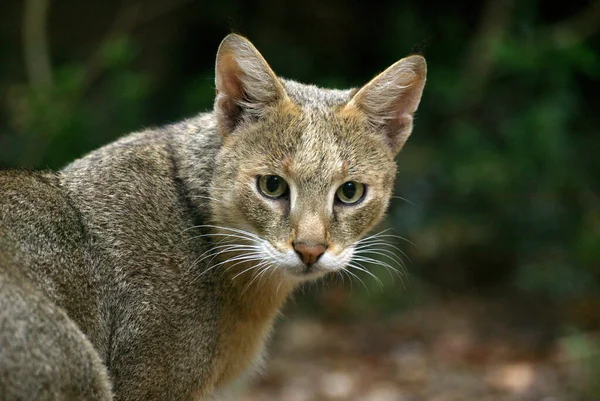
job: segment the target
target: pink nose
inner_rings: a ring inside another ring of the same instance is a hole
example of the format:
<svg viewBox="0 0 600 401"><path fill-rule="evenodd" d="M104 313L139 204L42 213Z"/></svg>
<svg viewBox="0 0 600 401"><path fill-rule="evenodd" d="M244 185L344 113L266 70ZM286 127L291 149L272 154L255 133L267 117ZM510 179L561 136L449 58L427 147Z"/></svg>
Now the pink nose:
<svg viewBox="0 0 600 401"><path fill-rule="evenodd" d="M305 243L294 243L294 249L299 256L305 264L312 264L316 262L324 253L326 251L326 247L323 245L309 245Z"/></svg>

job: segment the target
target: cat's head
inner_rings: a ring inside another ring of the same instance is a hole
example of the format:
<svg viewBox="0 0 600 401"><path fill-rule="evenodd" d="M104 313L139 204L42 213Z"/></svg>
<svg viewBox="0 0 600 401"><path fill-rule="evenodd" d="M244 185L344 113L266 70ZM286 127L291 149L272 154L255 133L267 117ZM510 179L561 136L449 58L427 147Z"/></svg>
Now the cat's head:
<svg viewBox="0 0 600 401"><path fill-rule="evenodd" d="M255 271L268 269L272 272L277 271L292 280L304 280L318 277L326 273L343 269L351 260L356 242L380 221L388 206L396 172L395 157L412 131L413 116L419 103L425 82L426 64L422 56L411 56L400 60L359 89L345 90L328 90L278 78L261 55L249 41L239 35L229 35L223 41L217 54L215 112L223 144L217 160L211 191L213 219L223 237L239 243L237 260L257 264Z"/></svg>

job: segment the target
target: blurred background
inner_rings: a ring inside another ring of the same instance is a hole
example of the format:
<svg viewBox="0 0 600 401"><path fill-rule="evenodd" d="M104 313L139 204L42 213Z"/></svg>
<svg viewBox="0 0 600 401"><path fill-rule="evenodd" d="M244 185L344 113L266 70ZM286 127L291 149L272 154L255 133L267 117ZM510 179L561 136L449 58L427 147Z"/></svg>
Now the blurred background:
<svg viewBox="0 0 600 401"><path fill-rule="evenodd" d="M364 2L306 0L302 2L253 1L148 0L144 1L2 0L0 14L0 168L59 168L69 161L128 132L175 121L212 108L214 59L220 39L232 31L249 37L279 75L328 87L343 88L361 85L400 58L412 53L425 54L429 67L428 81L411 139L398 158L399 175L389 217L380 228L390 235L376 256L382 263L366 266L378 279L359 273L359 280L330 280L305 288L287 307L277 326L264 376L239 389L233 400L353 400L410 401L507 400L600 400L600 52L600 1L547 2L536 0L439 1L391 0ZM401 280L388 272L385 263L403 271Z"/></svg>

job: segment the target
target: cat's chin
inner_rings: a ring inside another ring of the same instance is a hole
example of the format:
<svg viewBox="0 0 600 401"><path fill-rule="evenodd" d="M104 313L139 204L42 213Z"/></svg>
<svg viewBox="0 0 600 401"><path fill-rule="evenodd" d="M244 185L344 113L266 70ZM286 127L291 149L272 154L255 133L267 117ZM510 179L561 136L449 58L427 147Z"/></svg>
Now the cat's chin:
<svg viewBox="0 0 600 401"><path fill-rule="evenodd" d="M298 281L309 281L318 279L333 271L331 269L327 269L317 264L315 264L308 266L302 264L297 267L292 268L288 267L284 268L285 275L292 279Z"/></svg>

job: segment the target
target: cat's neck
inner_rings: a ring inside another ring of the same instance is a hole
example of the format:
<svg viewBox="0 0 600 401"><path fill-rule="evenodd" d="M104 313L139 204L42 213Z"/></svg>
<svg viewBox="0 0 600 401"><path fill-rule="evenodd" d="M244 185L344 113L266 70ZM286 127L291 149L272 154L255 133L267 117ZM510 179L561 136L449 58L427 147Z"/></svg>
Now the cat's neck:
<svg viewBox="0 0 600 401"><path fill-rule="evenodd" d="M253 268L253 262L235 265L235 261L222 265L224 284L228 289L225 293L222 315L223 319L220 323L220 338L217 362L214 370L215 374L211 379L216 388L235 377L245 370L249 364L260 364L265 341L269 336L272 329L274 320L280 311L288 297L296 286L284 277L280 272L270 273Z"/></svg>
<svg viewBox="0 0 600 401"><path fill-rule="evenodd" d="M225 262L223 266L224 277L230 287L230 297L225 301L232 307L232 311L239 319L249 319L263 321L271 319L277 314L292 291L296 288L296 284L284 277L284 273L275 268L259 267L256 262L250 262L238 264L234 262Z"/></svg>

